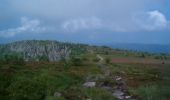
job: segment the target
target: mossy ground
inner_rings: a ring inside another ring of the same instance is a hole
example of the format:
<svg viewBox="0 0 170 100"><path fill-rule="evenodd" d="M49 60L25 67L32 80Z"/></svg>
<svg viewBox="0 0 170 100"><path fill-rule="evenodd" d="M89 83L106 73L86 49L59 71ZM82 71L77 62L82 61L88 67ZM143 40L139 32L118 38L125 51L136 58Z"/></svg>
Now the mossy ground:
<svg viewBox="0 0 170 100"><path fill-rule="evenodd" d="M64 66L64 62L28 62L24 64L19 65L15 64L9 64L5 63L0 65L0 100L39 100L43 99L48 100L84 100L88 98L92 98L92 100L115 100L111 93L99 87L90 88L86 88L82 86L88 76L98 76L103 74L103 73L96 63L99 61L96 57L96 54L92 53L87 53L89 54L84 54L79 56L82 60L81 64L75 65L70 63L69 66ZM108 62L107 64L110 68L113 75L121 75L125 79L129 89L131 93L140 96L143 100L150 98L153 100L166 100L170 99L170 93L169 91L170 87L169 82L170 84L169 76L170 78L170 68L168 64L142 64L138 63L138 64L131 63L127 64L117 63ZM55 97L53 93L58 92L62 93L61 97ZM108 78L104 79L98 81L108 81L113 83L111 79ZM115 55L110 54L108 59L110 59ZM109 56L105 55L102 55L105 59Z"/></svg>

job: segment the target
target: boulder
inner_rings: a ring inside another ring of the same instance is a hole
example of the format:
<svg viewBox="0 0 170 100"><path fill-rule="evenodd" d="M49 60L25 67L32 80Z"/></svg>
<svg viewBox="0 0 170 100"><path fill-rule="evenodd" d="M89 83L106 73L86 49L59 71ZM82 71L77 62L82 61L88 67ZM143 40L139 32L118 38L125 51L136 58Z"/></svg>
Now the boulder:
<svg viewBox="0 0 170 100"><path fill-rule="evenodd" d="M83 86L91 88L96 86L96 82L87 82L83 84Z"/></svg>
<svg viewBox="0 0 170 100"><path fill-rule="evenodd" d="M123 97L124 94L125 93L120 90L115 90L113 94L114 98L115 96L116 98L121 100L124 99L124 95Z"/></svg>
<svg viewBox="0 0 170 100"><path fill-rule="evenodd" d="M54 96L59 97L61 96L61 93L57 92L56 93L55 91Z"/></svg>

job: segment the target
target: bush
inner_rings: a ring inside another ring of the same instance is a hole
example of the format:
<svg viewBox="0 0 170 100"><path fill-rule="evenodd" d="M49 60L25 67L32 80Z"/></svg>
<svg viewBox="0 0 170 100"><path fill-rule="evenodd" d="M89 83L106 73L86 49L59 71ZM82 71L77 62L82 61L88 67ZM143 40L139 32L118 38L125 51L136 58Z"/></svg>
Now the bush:
<svg viewBox="0 0 170 100"><path fill-rule="evenodd" d="M144 58L146 57L145 53L141 53L139 57Z"/></svg>
<svg viewBox="0 0 170 100"><path fill-rule="evenodd" d="M3 100L9 100L9 97L7 97L8 93L6 89L10 84L11 78L6 76L7 75L3 75L1 72L0 77L0 99Z"/></svg>
<svg viewBox="0 0 170 100"><path fill-rule="evenodd" d="M99 62L100 60L100 59L96 57L96 58L93 59L94 62Z"/></svg>
<svg viewBox="0 0 170 100"><path fill-rule="evenodd" d="M12 82L12 83L8 88L9 95L12 99L13 100L24 100L22 99L29 100L37 100L44 99L46 94L45 87L43 84L35 80L28 78L24 77L20 77L16 79Z"/></svg>
<svg viewBox="0 0 170 100"><path fill-rule="evenodd" d="M169 100L170 98L170 90L169 92L170 88L169 86L161 86L153 85L151 86L142 86L136 89L132 90L133 93L138 95L141 96L142 99L147 100Z"/></svg>
<svg viewBox="0 0 170 100"><path fill-rule="evenodd" d="M78 66L82 65L82 59L79 57L72 57L71 60L72 64L76 66Z"/></svg>
<svg viewBox="0 0 170 100"><path fill-rule="evenodd" d="M47 56L41 56L37 58L40 60L38 61L44 61L49 62L49 60Z"/></svg>
<svg viewBox="0 0 170 100"><path fill-rule="evenodd" d="M1 63L6 64L12 64L21 65L25 64L24 59L20 56L16 54L6 54L0 57L0 59Z"/></svg>
<svg viewBox="0 0 170 100"><path fill-rule="evenodd" d="M65 57L61 57L60 61L63 65L66 71L71 65L72 65L72 63L70 59L66 59Z"/></svg>
<svg viewBox="0 0 170 100"><path fill-rule="evenodd" d="M106 58L105 61L108 65L111 61L111 59L110 58Z"/></svg>
<svg viewBox="0 0 170 100"><path fill-rule="evenodd" d="M93 99L91 100L115 100L111 93L103 89L97 88L91 88L87 89L83 89L83 93L84 93L86 97L91 98Z"/></svg>

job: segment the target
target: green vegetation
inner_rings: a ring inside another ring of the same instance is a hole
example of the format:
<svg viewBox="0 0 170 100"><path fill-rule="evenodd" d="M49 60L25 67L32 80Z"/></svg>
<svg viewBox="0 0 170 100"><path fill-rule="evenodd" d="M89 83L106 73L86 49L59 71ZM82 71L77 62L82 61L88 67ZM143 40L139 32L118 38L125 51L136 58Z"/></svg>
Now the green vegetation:
<svg viewBox="0 0 170 100"><path fill-rule="evenodd" d="M140 94L141 98L145 99L143 100L149 100L147 99L154 100L169 100L170 96L170 90L169 92L170 86L162 86L154 85L151 85L147 86L142 86L136 89L130 91L135 94Z"/></svg>
<svg viewBox="0 0 170 100"><path fill-rule="evenodd" d="M86 64L86 66L84 66L83 62L80 56L76 58L76 57L67 61L53 62L55 63L49 62L44 62L46 61L40 62L24 62L26 63L22 65L20 64L16 64L16 63L12 61L15 59L10 59L9 63L5 62L0 65L0 72L1 70L0 77L0 85L1 83L0 92L0 98L3 100L9 99L16 100L20 100L24 99L31 100L39 100L43 99L50 100L57 100L55 99L64 100L68 98L68 97L73 98L68 100L75 100L75 98L78 98L78 92L75 91L75 93L69 92L71 88L76 87L82 87L83 82L85 78L88 74L97 74L101 73L99 68L93 64ZM88 93L88 89L86 89L80 93L82 93L82 98L85 98L89 95L85 94ZM63 94L62 97L55 97L54 94L55 92L59 92ZM108 93L103 94L103 93L99 94L94 91L96 93L96 97L100 96L103 96ZM67 69L63 66L67 64L68 64ZM95 99L93 100L97 100L99 99Z"/></svg>
<svg viewBox="0 0 170 100"><path fill-rule="evenodd" d="M48 57L43 55L39 56L39 61L25 61L22 54L13 52L0 54L0 99L3 100L84 100L88 99L97 100L115 100L111 92L101 87L101 83L108 83L112 86L116 86L116 83L113 79L113 77L104 77L104 73L102 69L105 66L107 66L109 71L111 72L109 76L115 76L119 75L123 77L128 87L130 93L137 96L143 100L170 100L170 85L169 87L170 82L169 77L170 79L169 55L163 54L154 54L135 52L130 51L118 50L111 49L107 47L100 47L83 45L79 44L75 45L66 43L65 46L69 45L72 51L68 58L66 55L62 55L58 61L49 61ZM112 58L128 58L133 58L141 60L146 59L151 59L152 63L130 63L112 62ZM96 87L88 88L84 87L82 84L88 80L95 80L96 83ZM155 60L161 62L162 60L167 62L165 64L154 62ZM99 64L100 59L97 55L103 56L103 63L102 60ZM40 44L43 45L49 43L41 41ZM56 92L61 94L61 96L55 96ZM62 48L63 44L57 42ZM0 47L2 51L6 51ZM102 66L98 65L102 62ZM36 41L32 42L35 43Z"/></svg>
<svg viewBox="0 0 170 100"><path fill-rule="evenodd" d="M23 57L18 54L12 53L14 54L5 54L0 56L0 64L5 64L5 63L7 64L12 63L10 64L23 65L24 63L24 59L22 58Z"/></svg>
<svg viewBox="0 0 170 100"><path fill-rule="evenodd" d="M92 98L94 99L92 100L115 100L110 92L107 91L103 89L99 88L93 88L89 89L83 89L83 91L87 97Z"/></svg>
<svg viewBox="0 0 170 100"><path fill-rule="evenodd" d="M111 63L111 59L107 57L105 60L105 61L107 64Z"/></svg>
<svg viewBox="0 0 170 100"><path fill-rule="evenodd" d="M49 100L75 100L85 98L91 98L94 100L114 100L113 96L107 91L99 87L93 88L86 88L82 87L85 78L90 75L94 75L93 76L101 74L100 69L94 64L93 60L89 63L83 64L87 61L80 60L81 57L74 58L65 62L63 61L57 63L43 62L26 63L23 65L19 65L13 62L15 64L9 63L2 63L0 66L0 85L1 83L0 92L0 98L4 100L8 99L17 100L19 99L36 100L44 99ZM168 100L170 95L169 91L170 87L164 83L167 80L163 80L161 75L164 75L159 71L166 70L162 67L155 67L151 65L119 64L113 64L110 62L113 74L120 74L124 76L127 80L130 89L132 94L138 95L145 100L145 99L152 98L151 100L162 100L160 99ZM114 81L110 81L113 79L106 79L102 80L99 80L99 82L108 82L114 85ZM62 93L62 97L55 97L53 93L58 92ZM66 63L68 64L67 69L63 67ZM87 60L90 62L90 59Z"/></svg>

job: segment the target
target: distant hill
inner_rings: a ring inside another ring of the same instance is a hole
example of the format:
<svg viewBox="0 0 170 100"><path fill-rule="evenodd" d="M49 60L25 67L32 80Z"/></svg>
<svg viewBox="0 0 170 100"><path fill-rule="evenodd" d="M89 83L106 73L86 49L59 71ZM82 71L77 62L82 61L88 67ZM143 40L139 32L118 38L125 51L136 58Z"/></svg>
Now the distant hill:
<svg viewBox="0 0 170 100"><path fill-rule="evenodd" d="M126 50L139 51L153 53L170 53L170 45L163 45L149 44L133 44L119 43L115 44L117 43L112 43L114 44L108 44L107 46L111 47L112 48L125 49Z"/></svg>
<svg viewBox="0 0 170 100"><path fill-rule="evenodd" d="M82 44L71 43L61 42L49 40L27 40L23 41L14 42L6 44L1 44L0 47L0 58L2 58L6 56L7 55L18 56L26 61L57 61L62 59L63 58L67 59L71 57L72 56L79 55L85 53L107 54L107 55L111 54L118 55L116 54L125 55L126 52L126 55L130 53L131 55L141 56L141 53L133 52L129 53L131 52L129 50L135 51L139 51L153 53L170 53L170 46L164 45L153 45L135 44L113 44L105 46L93 46ZM5 57L8 58L13 58L11 57ZM119 50L117 52L117 49L121 49Z"/></svg>
<svg viewBox="0 0 170 100"><path fill-rule="evenodd" d="M79 44L66 43L62 42L54 41L32 40L26 40L28 41L23 41L15 42L7 44L4 44L0 45L0 56L2 56L8 54L14 54L22 56L25 59L23 60L29 61L31 60L36 61L43 60L56 61L62 58L62 57L67 58L71 55L73 54L77 54L85 52L87 49L86 50L87 45Z"/></svg>

